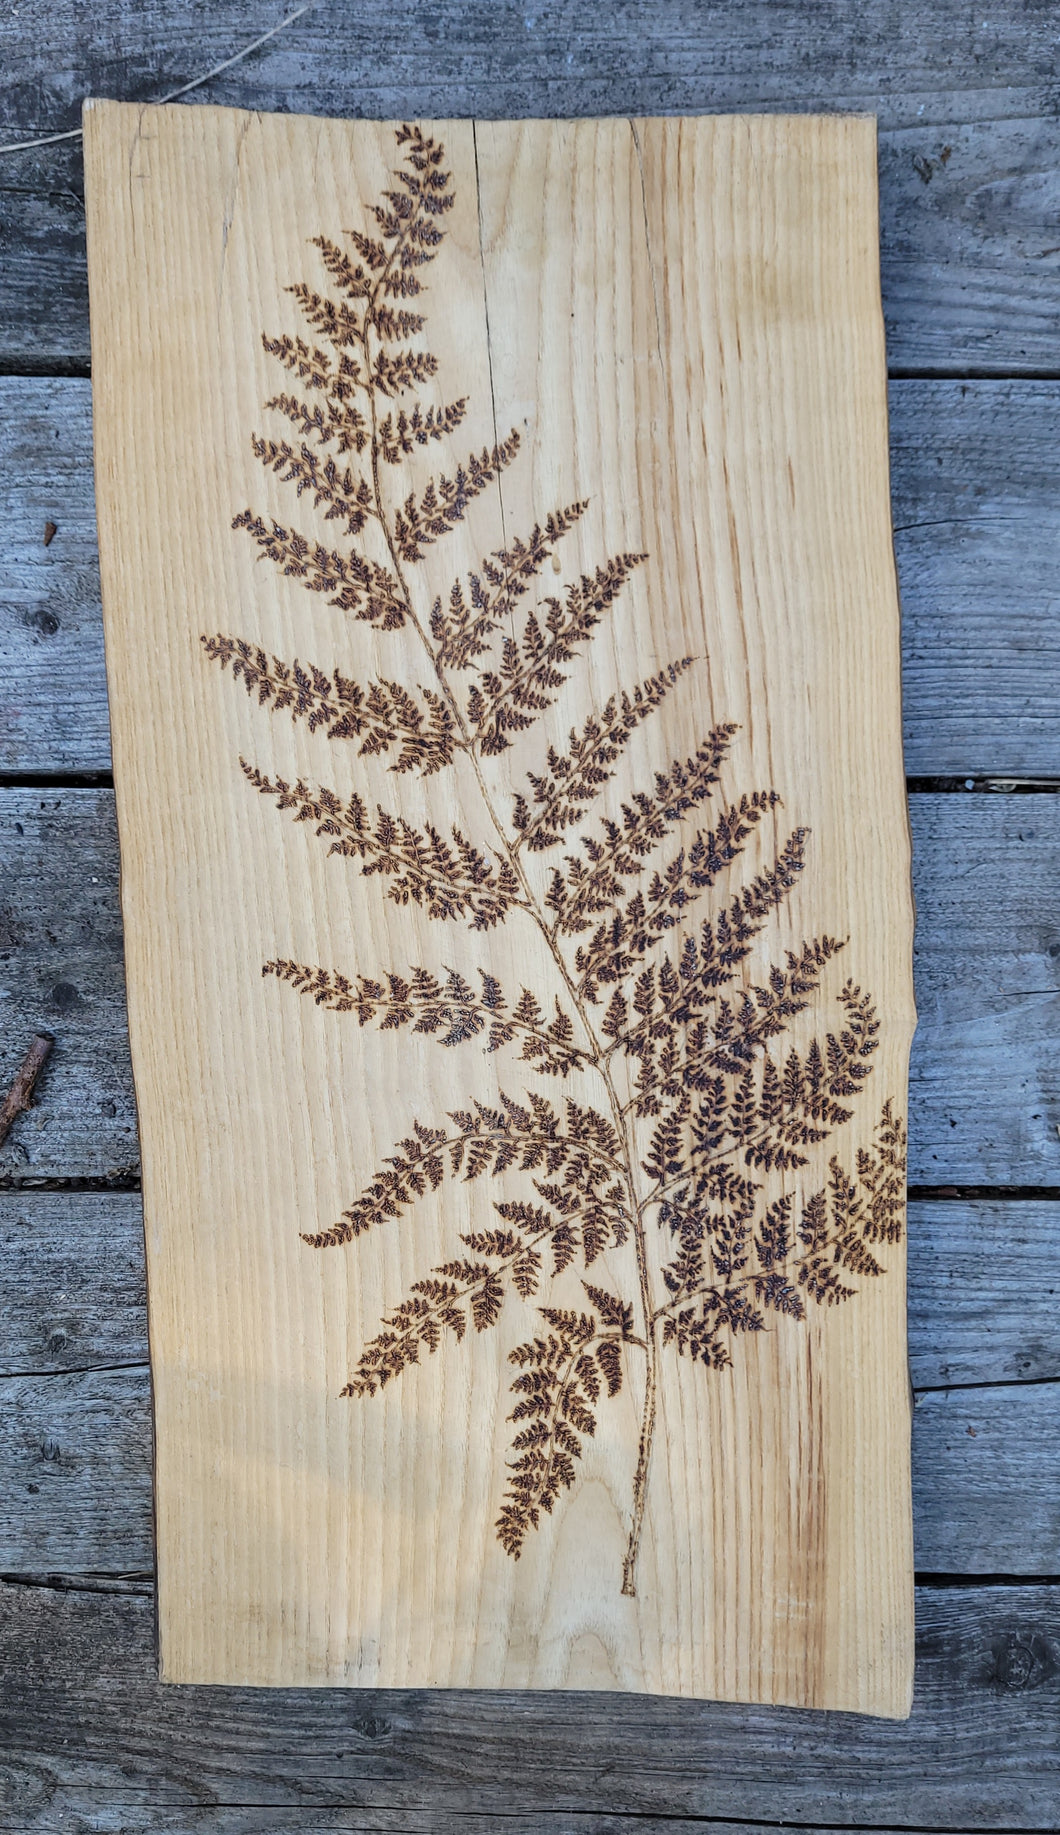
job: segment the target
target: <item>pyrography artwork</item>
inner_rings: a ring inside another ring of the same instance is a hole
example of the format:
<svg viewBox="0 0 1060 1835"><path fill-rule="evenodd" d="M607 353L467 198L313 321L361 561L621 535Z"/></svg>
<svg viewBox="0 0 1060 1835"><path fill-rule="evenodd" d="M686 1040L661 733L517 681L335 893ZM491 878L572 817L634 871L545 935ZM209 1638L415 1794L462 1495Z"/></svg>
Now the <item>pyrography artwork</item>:
<svg viewBox="0 0 1060 1835"><path fill-rule="evenodd" d="M208 1256L222 1270L224 1233L252 1257L278 1349L289 1335L281 1298L306 1283L292 1342L300 1401L281 1404L292 1471L315 1420L328 1445L373 1446L383 1495L428 1420L480 1447L456 1517L490 1586L493 1658L436 1657L420 1579L407 1608L427 1639L408 1671L362 1630L344 1656L315 1630L293 1659L285 1635L221 1634L225 1651L172 1661L181 1679L571 1682L902 1710L908 1683L900 1387L886 1390L898 1434L893 1603L867 1608L894 1675L852 1650L830 1675L824 1571L855 1523L822 1454L824 1392L871 1384L876 1293L904 1279L904 1047L894 1047L872 899L846 898L863 810L823 823L812 775L845 740L836 699L857 658L797 616L772 619L753 533L817 511L789 456L782 509L752 504L740 550L729 465L754 471L737 421L699 463L724 475L732 594L696 590L694 614L672 615L676 561L709 541L685 486L625 512L560 398L498 383L547 362L498 282L478 298L487 353L461 370L458 324L476 261L488 277L491 221L512 238L512 298L530 270L519 253L520 129L493 129L507 155L502 207L490 215L482 129L261 122L239 128L220 251L216 325L240 378L273 371L254 425L226 398L213 451L174 460L203 475L195 514L166 504L181 561L201 539L214 559L183 597L171 642L203 767L190 796L224 811L211 847L231 900L223 944L203 901L198 958L222 1009L257 1016L244 1093L226 1055L227 1139L249 1164L253 1103L261 1103L274 1200L241 1208L233 1163ZM605 134L595 184L608 196L613 137L632 132L628 235L647 239L640 285L657 364L682 327L669 265L716 259L696 221L670 228L664 182L679 131L700 136L721 187L719 123L524 128L530 163L578 202L589 133ZM355 134L382 175L373 195L330 148L328 196L297 198L305 267L291 271L291 238L228 234L279 180L257 177L252 135ZM574 1599L591 1570L606 1659L500 1655L507 1640L532 1648L544 1581ZM744 1545L792 1540L793 1580L747 1576L727 1631L725 1527L702 1516L735 1490ZM135 1050L138 1039L136 816L123 809L121 633L107 608ZM415 1574L444 1513L445 1460L403 1485L392 1541ZM732 661L741 646L769 685L765 725L802 696L819 749L761 741L762 709ZM365 1483L325 1458L326 1545L345 1506L364 1524ZM200 160L187 120L230 135L226 111L161 110L162 143ZM720 332L681 386L724 395L734 359ZM777 123L723 124L728 160L742 135L767 137L779 216L786 179ZM333 1140L374 1141L325 1167L300 1144L324 1102ZM635 1614L648 1610L648 1645L681 1647L685 1609L697 1617L689 1662L645 1653ZM895 884L908 898L898 790L885 815ZM311 1557L286 1505L276 1504L291 1573ZM267 476L251 502L233 482L236 443ZM122 563L102 512L104 578L117 602ZM768 311L750 286L735 310L735 340ZM675 1480L692 1420L707 1472ZM249 299L222 321L234 267L253 276ZM618 253L599 257L618 296L634 285ZM791 1619L783 1658L770 1658L769 1616ZM267 1362L267 1332L244 1294L238 1307ZM899 762L896 699L877 755ZM151 1122L144 1121L149 1251L152 1243ZM178 1393L155 1348L157 1407ZM782 295L785 265L767 247L761 271ZM747 1409L777 1411L758 1445ZM572 298L586 286L569 228ZM679 1574L699 1562L695 1608ZM616 415L615 443L646 435ZM640 134L654 126L657 185ZM651 237L675 239L661 268Z"/></svg>

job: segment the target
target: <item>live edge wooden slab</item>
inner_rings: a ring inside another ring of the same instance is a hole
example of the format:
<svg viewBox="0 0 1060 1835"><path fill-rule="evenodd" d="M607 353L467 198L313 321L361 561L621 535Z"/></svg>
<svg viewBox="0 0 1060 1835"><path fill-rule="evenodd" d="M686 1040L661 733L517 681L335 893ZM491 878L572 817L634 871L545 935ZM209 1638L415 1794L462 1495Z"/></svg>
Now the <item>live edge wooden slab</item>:
<svg viewBox="0 0 1060 1835"><path fill-rule="evenodd" d="M97 485L134 1067L142 1132L154 1402L162 1675L174 1681L623 1689L906 1715L912 1675L912 1591L903 1227L912 940L872 121L845 117L388 125L90 103L85 112Z"/></svg>

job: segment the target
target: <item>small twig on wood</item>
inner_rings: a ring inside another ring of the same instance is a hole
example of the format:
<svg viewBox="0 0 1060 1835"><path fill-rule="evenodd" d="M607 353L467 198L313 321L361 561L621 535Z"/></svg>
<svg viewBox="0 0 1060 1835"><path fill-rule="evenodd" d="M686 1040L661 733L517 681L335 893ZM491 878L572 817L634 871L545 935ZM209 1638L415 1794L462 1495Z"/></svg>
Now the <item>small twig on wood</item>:
<svg viewBox="0 0 1060 1835"><path fill-rule="evenodd" d="M11 1127L18 1116L32 1107L32 1096L36 1082L48 1059L54 1043L53 1035L44 1032L34 1035L0 1110L0 1147L4 1142Z"/></svg>

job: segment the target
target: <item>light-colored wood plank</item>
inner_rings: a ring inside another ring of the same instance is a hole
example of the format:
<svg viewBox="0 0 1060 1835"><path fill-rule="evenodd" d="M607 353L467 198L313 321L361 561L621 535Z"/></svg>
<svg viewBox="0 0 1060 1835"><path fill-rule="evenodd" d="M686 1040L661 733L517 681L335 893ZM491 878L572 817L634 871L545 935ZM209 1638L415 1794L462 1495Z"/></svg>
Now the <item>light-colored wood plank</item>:
<svg viewBox="0 0 1060 1835"><path fill-rule="evenodd" d="M1060 1186L1060 1143L1051 1118L1060 1101L1055 1049L1060 988L1060 927L1051 916L1060 904L1060 799L1052 796L913 795L910 802L918 915L916 981L919 1021L912 1056L910 1179L915 1186ZM0 902L0 979L6 1024L0 1039L0 1080L6 1088L30 1035L42 1024L58 1035L35 1112L21 1119L0 1152L0 1180L19 1185L50 1178L120 1178L139 1173L139 1160L126 1027L113 800L110 791L0 789L0 850L10 869Z"/></svg>
<svg viewBox="0 0 1060 1835"><path fill-rule="evenodd" d="M1056 1587L918 1589L918 1658L913 1713L908 1723L637 1697L444 1691L358 1692L167 1690L155 1680L154 1609L150 1600L24 1587L0 1587L0 1643L6 1655L4 1763L14 1804L87 1817L109 1803L126 1809L126 1827L151 1829L153 1816L208 1807L219 1819L228 1805L290 1808L302 1835L318 1806L341 1806L370 1824L369 1812L478 1816L561 1814L560 1829L591 1830L599 1816L686 1818L773 1819L782 1803L788 1823L943 1830L1051 1830L1060 1807L1056 1722L1060 1695L1060 1600Z"/></svg>
<svg viewBox="0 0 1060 1835"><path fill-rule="evenodd" d="M877 254L875 124L848 117L443 125L438 131L90 103L85 114L94 340L96 466L133 1043L144 1144L163 1674L174 1680L598 1687L907 1713L912 1665L912 1573L902 1234L912 929ZM309 204L334 238L353 215L379 241L326 244L300 305L333 359L268 341L287 286L303 272ZM260 461L333 513L308 531L340 554L323 560L242 505L296 508ZM249 438L277 384L309 399L272 401L266 441L321 406L339 458ZM665 970L673 911L718 881L693 958ZM282 666L236 646L246 632L280 658L324 644L335 656L291 698ZM302 961L360 975L358 1028L342 976L306 1002ZM399 311L438 254L424 298L432 357ZM312 619L298 580L304 554L333 578ZM310 832L321 823L369 868L341 873ZM559 1077L557 1108L521 1089L539 1070ZM339 773L342 797L280 786ZM491 1050L442 1053L486 1028ZM277 822L244 778L302 824Z"/></svg>
<svg viewBox="0 0 1060 1835"><path fill-rule="evenodd" d="M1060 735L1054 713L1060 693L1060 648L1047 636L1055 625L1060 571L1060 383L935 381L893 381L889 389L892 499L903 624L903 685L906 770L912 776L1060 777ZM110 755L91 468L90 383L80 379L0 378L0 768L12 773L109 771ZM42 537L47 520L58 523L57 535L46 549Z"/></svg>

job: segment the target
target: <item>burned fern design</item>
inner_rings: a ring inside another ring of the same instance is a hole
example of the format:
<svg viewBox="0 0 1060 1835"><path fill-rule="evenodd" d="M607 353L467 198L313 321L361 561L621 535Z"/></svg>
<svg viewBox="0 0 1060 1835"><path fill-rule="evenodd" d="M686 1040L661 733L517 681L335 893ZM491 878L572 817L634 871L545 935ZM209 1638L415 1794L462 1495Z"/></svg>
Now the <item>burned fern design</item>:
<svg viewBox="0 0 1060 1835"><path fill-rule="evenodd" d="M476 831L418 822L348 781L341 791L240 763L249 785L401 904L477 933L518 922L534 933L551 985L509 985L484 961L448 951L434 963L324 966L276 956L264 976L359 1024L482 1052L552 1085L509 1090L433 1119L417 1118L339 1220L304 1237L316 1249L347 1245L433 1201L445 1185L491 1182L494 1224L467 1232L390 1307L361 1351L343 1394L365 1401L468 1334L493 1330L506 1307L523 1307L533 1322L511 1354L511 1442L495 1534L513 1559L570 1487L610 1402L630 1391L640 1419L621 1592L634 1595L662 1373L675 1357L721 1372L746 1334L791 1328L884 1272L878 1251L902 1238L906 1131L889 1100L851 1167L834 1153L823 1185L808 1176L812 1153L850 1120L871 1073L880 1031L873 999L849 978L837 989L832 1019L796 1048L784 1036L813 1008L847 942L822 934L788 948L756 979L751 954L807 868L809 830L796 825L769 860L739 871L780 811L777 790L722 791L738 729L721 723L607 814L593 811L640 730L695 672L695 658L677 656L640 684L616 689L515 785L497 762L548 713L647 555L625 550L545 593L543 571L590 508L586 499L552 510L526 534L511 536L441 595L420 591L416 572L519 455L518 429L455 463L448 460L468 399L415 401L439 367L422 343L424 271L438 255L454 193L440 142L402 126L394 182L345 246L315 238L326 282L290 288L307 329L262 338L286 380L265 405L277 427L251 439L258 460L329 532L327 540L244 508L232 522L282 574L419 659L420 680L360 679L340 660L283 661L245 635L204 634L202 652L263 708L398 776L461 774L460 808L478 810ZM442 448L447 465L413 483L407 469Z"/></svg>

